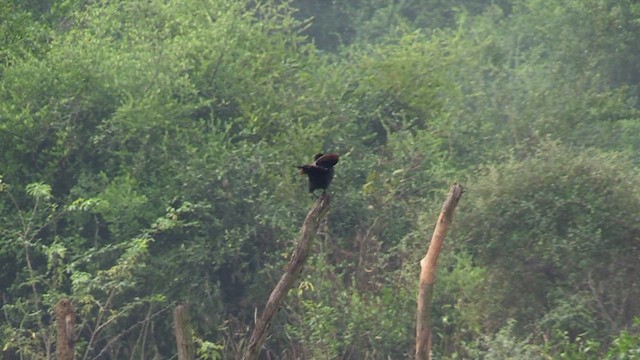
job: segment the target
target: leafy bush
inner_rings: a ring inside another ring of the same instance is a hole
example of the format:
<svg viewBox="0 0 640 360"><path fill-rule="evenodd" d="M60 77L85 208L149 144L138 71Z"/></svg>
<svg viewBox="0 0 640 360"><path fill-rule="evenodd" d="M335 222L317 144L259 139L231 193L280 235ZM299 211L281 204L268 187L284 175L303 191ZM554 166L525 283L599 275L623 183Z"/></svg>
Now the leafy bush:
<svg viewBox="0 0 640 360"><path fill-rule="evenodd" d="M640 291L633 279L638 271L637 263L630 259L638 256L634 243L640 231L633 220L640 209L639 178L628 161L620 155L589 150L576 150L548 142L537 154L521 161L513 160L501 165L487 167L474 183L469 183L468 192L477 195L461 206L459 222L465 225L457 228L456 237L465 243L459 248L472 252L476 261L487 269L488 291L498 297L497 303L484 303L483 310L494 323L486 328L490 330L502 326L509 317L525 325L517 331L567 331L571 339L586 332L591 337L608 337L616 329L630 326L631 314L639 310L635 300Z"/></svg>

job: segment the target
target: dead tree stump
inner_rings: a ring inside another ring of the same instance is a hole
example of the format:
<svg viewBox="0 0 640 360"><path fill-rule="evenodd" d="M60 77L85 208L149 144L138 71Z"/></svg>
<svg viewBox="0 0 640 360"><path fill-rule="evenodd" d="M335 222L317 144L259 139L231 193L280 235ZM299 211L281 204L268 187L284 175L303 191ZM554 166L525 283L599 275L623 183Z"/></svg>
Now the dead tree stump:
<svg viewBox="0 0 640 360"><path fill-rule="evenodd" d="M438 258L449 226L452 221L456 206L463 193L463 186L454 183L451 188L448 196L441 211L426 255L420 262L421 268L418 293L417 320L416 331L416 343L415 360L428 360L430 355L431 337L430 319L431 305L433 294L433 289L436 277L436 270Z"/></svg>
<svg viewBox="0 0 640 360"><path fill-rule="evenodd" d="M75 335L76 315L75 310L70 300L65 298L59 301L55 306L57 341L56 355L58 360L74 360L74 355L75 343L76 339Z"/></svg>
<svg viewBox="0 0 640 360"><path fill-rule="evenodd" d="M178 351L178 360L194 360L194 347L188 313L188 306L185 304L179 304L174 309L173 313L175 334Z"/></svg>

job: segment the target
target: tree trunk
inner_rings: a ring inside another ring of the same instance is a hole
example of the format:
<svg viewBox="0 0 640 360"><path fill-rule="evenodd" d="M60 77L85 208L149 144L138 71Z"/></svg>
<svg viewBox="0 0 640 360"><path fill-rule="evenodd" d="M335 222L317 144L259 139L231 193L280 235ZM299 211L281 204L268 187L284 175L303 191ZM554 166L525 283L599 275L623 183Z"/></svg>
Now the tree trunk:
<svg viewBox="0 0 640 360"><path fill-rule="evenodd" d="M301 273L313 240L314 239L320 222L324 217L329 209L330 199L330 195L325 191L317 200L312 208L306 217L302 227L298 244L290 260L286 271L282 276L270 295L261 316L257 322L253 331L248 345L242 357L243 360L253 360L257 359L266 336L266 331L271 321L273 316L279 309L284 298Z"/></svg>
<svg viewBox="0 0 640 360"><path fill-rule="evenodd" d="M449 226L452 221L456 205L461 197L463 192L463 187L455 183L450 189L449 195L445 201L437 222L427 253L424 258L420 261L421 268L418 295L416 338L416 345L415 360L428 360L430 355L431 340L430 317L431 305L436 274L437 261Z"/></svg>
<svg viewBox="0 0 640 360"><path fill-rule="evenodd" d="M76 313L70 299L61 299L55 306L57 341L56 356L58 360L74 360L75 335Z"/></svg>
<svg viewBox="0 0 640 360"><path fill-rule="evenodd" d="M176 306L173 312L175 334L178 351L178 360L190 360L194 359L194 349L188 313L188 306L185 304L181 304Z"/></svg>

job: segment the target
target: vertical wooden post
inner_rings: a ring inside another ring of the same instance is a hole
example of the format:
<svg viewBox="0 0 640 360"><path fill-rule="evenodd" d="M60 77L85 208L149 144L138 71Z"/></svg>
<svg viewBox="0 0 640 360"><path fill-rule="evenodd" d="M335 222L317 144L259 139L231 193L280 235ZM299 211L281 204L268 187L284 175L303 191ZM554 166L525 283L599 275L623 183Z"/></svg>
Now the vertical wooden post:
<svg viewBox="0 0 640 360"><path fill-rule="evenodd" d="M444 203L442 210L440 214L426 255L420 262L421 267L418 296L416 335L416 343L415 360L428 360L430 355L431 339L430 317L431 305L433 294L433 290L436 277L437 261L449 226L452 221L456 205L461 197L463 192L463 186L454 183L451 188L448 196Z"/></svg>
<svg viewBox="0 0 640 360"><path fill-rule="evenodd" d="M174 309L173 313L175 334L178 351L178 360L194 360L194 346L192 338L191 329L188 313L188 304L179 304Z"/></svg>
<svg viewBox="0 0 640 360"><path fill-rule="evenodd" d="M74 360L75 339L76 340L75 334L76 316L75 310L70 300L65 298L60 300L55 306L57 341L56 354L57 360Z"/></svg>
<svg viewBox="0 0 640 360"><path fill-rule="evenodd" d="M302 227L299 241L286 270L272 291L266 304L261 316L256 323L248 345L242 357L243 360L253 360L257 359L266 336L266 331L274 315L279 308L284 298L301 273L307 258L310 247L315 236L320 222L329 209L330 199L329 193L324 192L317 200L305 219Z"/></svg>

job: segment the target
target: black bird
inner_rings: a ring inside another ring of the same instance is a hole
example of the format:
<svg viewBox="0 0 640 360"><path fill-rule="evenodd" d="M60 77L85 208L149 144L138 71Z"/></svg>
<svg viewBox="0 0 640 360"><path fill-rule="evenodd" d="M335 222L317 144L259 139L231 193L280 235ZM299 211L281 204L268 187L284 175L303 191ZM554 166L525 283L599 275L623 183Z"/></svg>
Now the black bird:
<svg viewBox="0 0 640 360"><path fill-rule="evenodd" d="M314 162L310 164L296 166L300 171L300 175L308 175L309 183L309 192L313 193L317 189L321 189L326 190L330 184L333 178L334 172L333 166L337 164L339 160L339 155L334 153L325 154L319 153L314 156Z"/></svg>

